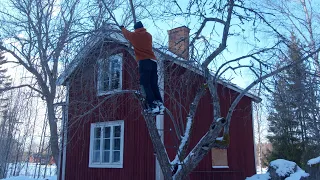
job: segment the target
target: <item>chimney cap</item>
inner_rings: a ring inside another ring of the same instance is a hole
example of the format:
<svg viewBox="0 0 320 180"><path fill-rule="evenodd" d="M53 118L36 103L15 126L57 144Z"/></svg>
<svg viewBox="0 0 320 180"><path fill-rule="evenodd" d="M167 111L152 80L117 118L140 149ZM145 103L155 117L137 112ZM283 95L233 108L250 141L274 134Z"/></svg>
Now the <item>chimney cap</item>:
<svg viewBox="0 0 320 180"><path fill-rule="evenodd" d="M177 30L183 28L189 29L187 30L190 31L190 29L186 26L181 26L179 27L178 27L168 30L168 32Z"/></svg>

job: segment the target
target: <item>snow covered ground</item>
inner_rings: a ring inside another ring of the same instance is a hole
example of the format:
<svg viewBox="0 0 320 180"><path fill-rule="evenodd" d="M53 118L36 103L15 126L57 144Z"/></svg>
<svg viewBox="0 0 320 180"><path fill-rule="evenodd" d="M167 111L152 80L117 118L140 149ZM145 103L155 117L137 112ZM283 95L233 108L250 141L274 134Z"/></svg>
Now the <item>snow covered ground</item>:
<svg viewBox="0 0 320 180"><path fill-rule="evenodd" d="M265 174L267 172L268 168L262 168L259 166L256 168L257 174Z"/></svg>
<svg viewBox="0 0 320 180"><path fill-rule="evenodd" d="M294 162L282 159L278 159L271 162L269 167L275 169L275 172L281 177L286 177L285 180L299 180L303 177L307 177L310 175L307 173L302 169L298 166L297 167L295 162ZM246 180L270 180L271 178L269 172L262 172L261 174L257 173L257 174L251 177L246 178ZM309 160L310 164L313 163L319 162L320 158L318 159L314 158L316 159Z"/></svg>
<svg viewBox="0 0 320 180"><path fill-rule="evenodd" d="M50 172L49 174L47 170L47 174L46 178L42 178L36 179L38 178L32 178L32 176L25 176L11 177L9 179L9 177L5 179L0 179L3 180L57 180L57 176L50 176ZM262 172L260 167L257 167L257 175L254 176L247 180L266 180L270 179L268 178L269 176L265 174L267 172L267 168L262 168ZM30 169L34 169L33 170L34 173L35 166L34 164ZM44 171L44 166L41 166L42 170L43 173ZM52 169L54 169L57 167L53 166ZM24 170L20 172L26 172L25 170ZM21 174L23 173L19 173Z"/></svg>
<svg viewBox="0 0 320 180"><path fill-rule="evenodd" d="M41 178L37 179L26 176L15 176L17 177L12 177L4 179L0 179L3 180L57 180L57 177L55 176L53 176L45 178Z"/></svg>
<svg viewBox="0 0 320 180"><path fill-rule="evenodd" d="M26 164L21 163L20 165L15 168L13 164L9 167L9 171L8 176L6 179L0 179L1 180L57 180L57 176L55 175L56 171L56 166L46 166L44 165L38 166L34 164L29 163L28 167L27 169ZM293 168L296 164L293 162L282 159L277 159L279 160L272 161L269 165L275 169L276 169L276 173L280 175L290 174L291 175L284 180L300 180L302 176L303 177L307 177L309 174L307 173L298 166L296 171L294 173ZM251 177L246 178L246 180L269 180L271 175L267 172L267 168L263 168L257 167L257 174ZM308 165L315 164L316 164L320 162L320 157L318 157L308 161ZM10 177L13 173L14 169L19 169L19 176L14 177ZM34 176L34 173L40 173L41 176L38 178Z"/></svg>
<svg viewBox="0 0 320 180"><path fill-rule="evenodd" d="M7 174L7 178L5 179L0 179L3 180L32 180L36 179L41 180L55 180L57 179L55 175L56 175L56 166L54 165L38 165L35 163L28 163L30 164L24 163L20 163L16 164L9 164L8 172Z"/></svg>

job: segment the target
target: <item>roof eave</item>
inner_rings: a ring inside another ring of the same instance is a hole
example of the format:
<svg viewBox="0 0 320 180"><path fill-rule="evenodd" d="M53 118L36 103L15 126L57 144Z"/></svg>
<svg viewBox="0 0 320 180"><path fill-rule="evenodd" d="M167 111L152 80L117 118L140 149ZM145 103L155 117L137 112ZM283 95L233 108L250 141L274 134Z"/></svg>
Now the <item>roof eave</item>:
<svg viewBox="0 0 320 180"><path fill-rule="evenodd" d="M192 71L202 76L203 76L203 72L199 69L195 68L197 67L190 66L183 62L183 61L179 59L175 61L171 61L174 62L176 64L191 70ZM222 81L224 80L219 80L218 83L235 91L239 93L240 93L244 90L242 88L238 87L235 86L227 82ZM250 93L251 92L247 92L246 94L245 92L245 96L249 97L249 98L253 99L254 102L259 103L263 100L259 97ZM161 51L160 53L162 53Z"/></svg>
<svg viewBox="0 0 320 180"><path fill-rule="evenodd" d="M60 86L63 85L65 86L67 81L68 81L70 76L78 66L85 58L92 48L103 41L104 42L117 42L116 39L115 39L111 37L107 37L103 36L103 33L98 33L97 35L92 37L92 39L88 41L88 42L80 52L82 53L77 54L75 58L72 61L69 66L58 78L56 82L56 85ZM130 44L128 42L118 41L119 44L128 45Z"/></svg>

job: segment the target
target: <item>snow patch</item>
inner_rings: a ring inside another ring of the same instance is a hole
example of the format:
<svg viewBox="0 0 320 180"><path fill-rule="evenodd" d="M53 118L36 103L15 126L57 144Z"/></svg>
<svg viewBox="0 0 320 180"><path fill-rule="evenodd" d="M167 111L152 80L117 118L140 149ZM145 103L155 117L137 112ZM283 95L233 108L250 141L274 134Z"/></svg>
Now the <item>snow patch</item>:
<svg viewBox="0 0 320 180"><path fill-rule="evenodd" d="M297 172L296 172L292 174L288 177L284 180L299 180L303 177L308 177L309 175L309 174L305 172L305 171L298 167L298 168Z"/></svg>
<svg viewBox="0 0 320 180"><path fill-rule="evenodd" d="M263 174L267 173L268 169L269 168L265 167L261 168L260 166L257 166L256 171L257 169L257 174Z"/></svg>
<svg viewBox="0 0 320 180"><path fill-rule="evenodd" d="M271 178L269 173L265 173L267 174L256 174L251 177L246 178L245 180L269 180Z"/></svg>
<svg viewBox="0 0 320 180"><path fill-rule="evenodd" d="M216 122L218 122L222 120L223 119L225 118L221 117L217 119Z"/></svg>
<svg viewBox="0 0 320 180"><path fill-rule="evenodd" d="M181 152L187 141L188 140L191 127L192 122L192 118L189 116L188 115L187 120L186 129L184 134L185 135L180 138L182 138L181 141L178 152ZM176 164L179 160L178 153L175 158L171 163L172 164ZM193 155L192 153L191 155Z"/></svg>
<svg viewBox="0 0 320 180"><path fill-rule="evenodd" d="M283 177L287 175L295 173L294 172L294 170L296 163L294 162L282 159L278 159L273 161L270 163L270 166L274 168L275 170L276 168L276 172L278 175Z"/></svg>
<svg viewBox="0 0 320 180"><path fill-rule="evenodd" d="M320 155L319 157L311 159L306 163L310 166L317 164L320 164Z"/></svg>
<svg viewBox="0 0 320 180"><path fill-rule="evenodd" d="M44 178L38 178L40 179L33 178L26 176L15 176L17 177L12 177L4 179L0 179L3 180L57 180L57 176L48 177L43 179Z"/></svg>
<svg viewBox="0 0 320 180"><path fill-rule="evenodd" d="M299 180L304 177L308 177L310 175L307 173L302 169L298 166L297 166L295 162L290 161L282 159L278 159L273 161L272 161L269 166L271 168L276 170L277 175L283 179L285 177L287 177L283 180ZM271 179L270 172L266 172L265 174L260 174L257 172L258 174L254 175L251 177L246 178L246 180L267 180ZM261 171L265 171L267 170L266 168ZM296 170L295 168L296 166Z"/></svg>

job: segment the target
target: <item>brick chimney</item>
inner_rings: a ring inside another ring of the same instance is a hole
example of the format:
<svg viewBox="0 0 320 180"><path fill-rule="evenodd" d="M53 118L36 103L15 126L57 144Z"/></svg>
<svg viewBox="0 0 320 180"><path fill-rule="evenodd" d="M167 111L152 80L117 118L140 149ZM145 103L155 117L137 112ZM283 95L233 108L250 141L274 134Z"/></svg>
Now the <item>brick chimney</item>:
<svg viewBox="0 0 320 180"><path fill-rule="evenodd" d="M189 35L190 29L185 26L181 26L168 31L169 39L169 50L178 56L183 58L187 60L189 60Z"/></svg>

